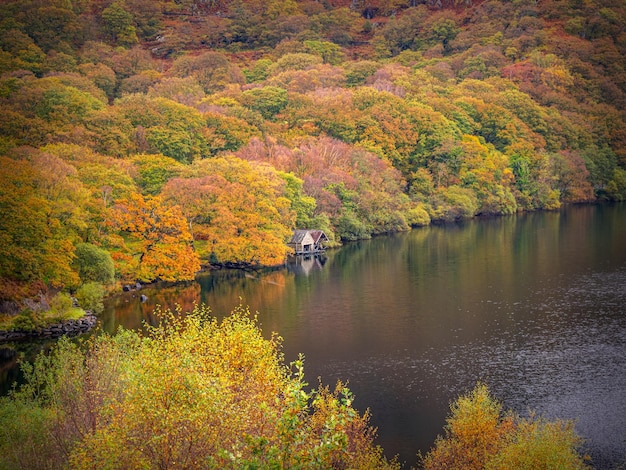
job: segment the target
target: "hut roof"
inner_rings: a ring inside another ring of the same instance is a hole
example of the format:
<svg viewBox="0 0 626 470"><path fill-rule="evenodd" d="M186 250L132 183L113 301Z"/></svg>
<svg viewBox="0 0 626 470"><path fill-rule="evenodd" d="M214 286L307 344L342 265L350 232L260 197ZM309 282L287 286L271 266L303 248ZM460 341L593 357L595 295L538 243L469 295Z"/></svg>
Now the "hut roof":
<svg viewBox="0 0 626 470"><path fill-rule="evenodd" d="M328 238L322 230L311 230L309 231L315 243L317 244L323 241L328 241Z"/></svg>
<svg viewBox="0 0 626 470"><path fill-rule="evenodd" d="M295 244L297 243L301 243L306 236L309 232L309 230L295 230L291 239L290 242Z"/></svg>
<svg viewBox="0 0 626 470"><path fill-rule="evenodd" d="M328 238L322 230L317 230L301 229L299 230L295 230L291 239L289 243L292 244L300 244L309 233L312 239L314 243L317 244L324 241L328 241Z"/></svg>

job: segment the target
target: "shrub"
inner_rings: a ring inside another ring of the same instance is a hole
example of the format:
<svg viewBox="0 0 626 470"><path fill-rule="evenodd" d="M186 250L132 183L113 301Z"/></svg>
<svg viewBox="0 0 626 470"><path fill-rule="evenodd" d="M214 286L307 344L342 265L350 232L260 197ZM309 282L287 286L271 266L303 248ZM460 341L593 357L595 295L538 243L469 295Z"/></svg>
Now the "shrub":
<svg viewBox="0 0 626 470"><path fill-rule="evenodd" d="M38 329L43 326L43 322L41 318L34 311L30 309L25 309L13 318L11 324L11 329L21 331L33 331Z"/></svg>
<svg viewBox="0 0 626 470"><path fill-rule="evenodd" d="M64 292L60 292L54 296L50 302L50 313L58 316L62 316L68 312L73 306L73 301L71 297L68 293Z"/></svg>
<svg viewBox="0 0 626 470"><path fill-rule="evenodd" d="M96 314L101 313L104 309L103 301L105 292L103 286L96 282L91 282L81 286L76 293L76 297L80 306L85 310L89 310Z"/></svg>
<svg viewBox="0 0 626 470"><path fill-rule="evenodd" d="M426 209L422 205L418 205L411 208L407 213L407 222L412 226L426 226L430 224L430 217Z"/></svg>
<svg viewBox="0 0 626 470"><path fill-rule="evenodd" d="M75 265L80 277L83 282L98 282L104 284L108 284L113 282L115 273L114 264L109 252L92 244L86 243L81 243L76 246L75 254L76 256Z"/></svg>
<svg viewBox="0 0 626 470"><path fill-rule="evenodd" d="M55 451L49 447L48 432L52 421L50 411L39 407L34 407L26 401L19 399L11 399L7 397L0 397L0 437L2 452L0 463L1 468L12 469L35 469L52 468L49 464L57 459L50 453Z"/></svg>
<svg viewBox="0 0 626 470"><path fill-rule="evenodd" d="M424 470L453 469L496 469L500 470L516 468L554 468L574 470L588 468L576 449L582 442L574 431L572 423L560 421L550 422L532 415L526 419L510 413L503 413L502 405L491 396L486 385L480 383L468 394L460 397L451 406L451 412L447 420L444 437L438 436L435 446L423 459Z"/></svg>
<svg viewBox="0 0 626 470"><path fill-rule="evenodd" d="M307 391L301 357L289 367L284 365L278 337L265 338L247 310L239 308L220 323L208 315L208 309L198 308L188 315L163 314L161 326L148 329L148 337L134 331L122 331L114 336L100 335L90 338L87 349L62 337L49 355L39 355L34 365L24 365L26 384L9 399L0 402L0 468L135 468L347 468L372 469L398 468L397 463L386 461L380 448L373 445L374 431L368 424L368 414L361 415L352 408L352 394L341 382L333 391L320 385L317 390ZM37 416L24 428L11 425ZM32 454L32 450L48 458L39 462Z"/></svg>
<svg viewBox="0 0 626 470"><path fill-rule="evenodd" d="M508 436L501 450L491 458L486 466L486 470L525 469L548 468L576 470L588 468L575 449L581 444L581 440L574 431L573 422L557 420L551 423L543 418L532 417L528 419L523 419L518 422L516 432Z"/></svg>
<svg viewBox="0 0 626 470"><path fill-rule="evenodd" d="M449 222L465 218L471 218L476 214L479 208L478 200L475 193L470 189L454 185L446 188L441 188L432 198L432 212L430 215L432 219Z"/></svg>

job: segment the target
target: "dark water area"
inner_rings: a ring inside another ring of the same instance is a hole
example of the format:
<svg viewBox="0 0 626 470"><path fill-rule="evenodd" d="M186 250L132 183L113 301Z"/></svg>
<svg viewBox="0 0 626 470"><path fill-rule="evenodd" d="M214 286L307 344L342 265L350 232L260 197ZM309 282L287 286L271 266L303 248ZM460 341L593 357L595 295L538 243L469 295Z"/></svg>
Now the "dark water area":
<svg viewBox="0 0 626 470"><path fill-rule="evenodd" d="M168 287L153 286L111 299L102 318L103 329L113 332L120 324L127 328L142 328L142 322L155 323L154 307L180 304L185 311L197 303L208 303L217 316L224 316L240 303L257 312L265 335L277 331L284 339L284 353L288 362L304 352L306 377L313 388L319 381L332 385L341 378L356 395L355 406L362 411L369 408L379 436L378 442L390 457L397 454L407 467L415 464L417 451L426 452L443 429L450 402L482 380L505 407L527 416L530 409L548 418L573 419L596 469L612 469L626 463L626 205L571 206L558 212L538 213L469 221L457 225L433 226L347 245L320 258L302 259L281 269L264 272L222 271L203 274L196 282ZM144 304L138 300L141 293L149 297Z"/></svg>

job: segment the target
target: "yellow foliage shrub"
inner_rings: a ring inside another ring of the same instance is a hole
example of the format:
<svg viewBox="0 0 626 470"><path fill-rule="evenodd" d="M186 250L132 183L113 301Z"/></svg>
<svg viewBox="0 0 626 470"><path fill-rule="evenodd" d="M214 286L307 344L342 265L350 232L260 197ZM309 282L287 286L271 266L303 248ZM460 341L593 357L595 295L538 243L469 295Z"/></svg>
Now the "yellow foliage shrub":
<svg viewBox="0 0 626 470"><path fill-rule="evenodd" d="M384 459L381 449L373 444L374 432L368 425L368 414L361 416L352 406L352 395L341 383L333 392L320 385L318 390L306 391L302 357L288 367L283 362L280 337L264 338L256 320L241 306L221 322L210 316L208 308L199 307L189 314L165 312L161 326L150 328L146 336L133 331L123 331L114 336L101 335L90 340L87 349L62 339L49 356L40 356L34 365L25 367L27 382L18 392L0 402L0 428L4 429L0 446L0 468L20 468L20 462L28 462L31 468L104 468L135 469L170 468L183 469L212 468L397 468L397 464ZM15 426L4 426L4 419L15 421L33 415L46 417L18 433ZM19 442L36 442L42 459L28 458L29 448L20 448Z"/></svg>
<svg viewBox="0 0 626 470"><path fill-rule="evenodd" d="M486 385L480 383L468 394L460 397L452 405L445 429L445 436L438 436L434 447L422 460L424 470L519 469L561 469L576 470L588 468L583 459L576 451L582 440L576 435L571 422L554 421L550 422L532 415L528 418L522 418L511 413L503 413L502 405L491 396Z"/></svg>

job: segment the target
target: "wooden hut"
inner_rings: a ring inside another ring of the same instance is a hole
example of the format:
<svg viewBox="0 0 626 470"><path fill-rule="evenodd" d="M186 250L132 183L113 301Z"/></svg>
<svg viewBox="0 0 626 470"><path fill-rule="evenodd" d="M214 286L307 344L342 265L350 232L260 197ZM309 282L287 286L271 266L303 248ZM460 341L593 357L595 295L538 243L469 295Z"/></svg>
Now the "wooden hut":
<svg viewBox="0 0 626 470"><path fill-rule="evenodd" d="M297 255L318 253L324 251L323 243L328 241L328 238L322 230L310 230L296 230L288 244L288 246L294 249L294 253Z"/></svg>

